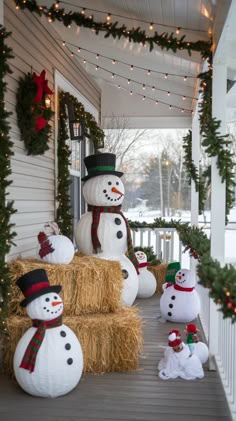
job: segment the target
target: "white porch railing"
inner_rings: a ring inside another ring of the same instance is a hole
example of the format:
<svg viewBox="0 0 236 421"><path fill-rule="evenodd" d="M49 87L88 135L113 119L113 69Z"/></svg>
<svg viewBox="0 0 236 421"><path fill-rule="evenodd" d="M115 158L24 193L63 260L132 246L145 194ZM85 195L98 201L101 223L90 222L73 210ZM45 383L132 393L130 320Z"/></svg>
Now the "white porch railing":
<svg viewBox="0 0 236 421"><path fill-rule="evenodd" d="M157 258L165 262L179 261L181 264L182 260L183 247L177 232L175 228L157 228L153 229L149 228L138 228L137 230L131 229L133 244L134 247L147 247L152 246L154 250L154 254L158 257Z"/></svg>

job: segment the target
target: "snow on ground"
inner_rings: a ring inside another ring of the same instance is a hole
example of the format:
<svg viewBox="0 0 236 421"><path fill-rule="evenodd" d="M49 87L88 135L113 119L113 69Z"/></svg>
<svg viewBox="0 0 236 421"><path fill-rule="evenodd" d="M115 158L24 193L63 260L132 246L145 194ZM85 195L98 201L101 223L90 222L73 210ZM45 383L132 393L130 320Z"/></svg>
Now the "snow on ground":
<svg viewBox="0 0 236 421"><path fill-rule="evenodd" d="M229 218L229 222L225 230L225 263L231 263L236 264L236 208L233 208L230 213ZM133 221L145 222L149 223L153 222L155 218L157 218L161 216L160 210L150 210L142 208L132 208L125 212L124 213L126 218ZM210 212L206 211L203 218L202 214L199 217L199 226L202 226L209 239L210 236ZM171 219L175 219L180 220L184 222L190 222L191 216L190 211L179 211L175 216L169 217L165 217L166 221L170 221ZM174 259L178 261L179 253L178 240L175 235L174 248ZM187 252L182 255L182 267L189 268L189 257ZM154 245L154 236L151 244Z"/></svg>

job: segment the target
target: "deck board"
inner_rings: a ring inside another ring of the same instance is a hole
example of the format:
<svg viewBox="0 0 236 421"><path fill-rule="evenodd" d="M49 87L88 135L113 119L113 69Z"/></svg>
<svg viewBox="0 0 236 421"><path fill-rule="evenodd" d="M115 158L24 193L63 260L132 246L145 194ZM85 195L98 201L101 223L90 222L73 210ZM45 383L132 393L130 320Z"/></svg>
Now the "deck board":
<svg viewBox="0 0 236 421"><path fill-rule="evenodd" d="M183 336L184 325L169 323L162 323L160 319L158 296L152 298L144 300L137 300L136 304L139 308L144 322L144 350L140 360L140 367L137 371L124 373L109 373L101 375L86 374L82 378L77 388L67 395L56 399L49 399L35 398L27 395L18 386L15 381L4 375L0 375L0 421L18 421L22 419L26 421L89 421L93 420L116 421L189 421L190 417L192 421L231 421L223 389L217 372L209 371L206 364L204 379L191 381L179 379L163 381L159 378L157 368L158 362L163 355L163 349L166 345L168 331L178 327Z"/></svg>

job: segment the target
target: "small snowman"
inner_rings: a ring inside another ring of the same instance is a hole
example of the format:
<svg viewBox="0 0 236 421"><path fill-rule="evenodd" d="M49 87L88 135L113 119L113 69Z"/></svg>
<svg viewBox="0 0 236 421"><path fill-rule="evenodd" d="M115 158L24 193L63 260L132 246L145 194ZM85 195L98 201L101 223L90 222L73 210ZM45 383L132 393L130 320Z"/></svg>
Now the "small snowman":
<svg viewBox="0 0 236 421"><path fill-rule="evenodd" d="M202 364L206 363L208 359L209 355L209 351L207 345L199 340L197 334L198 330L196 326L197 325L190 323L192 324L187 324L185 332L186 332L187 339L186 337L187 346L188 345L191 352L197 356L200 360Z"/></svg>
<svg viewBox="0 0 236 421"><path fill-rule="evenodd" d="M140 273L138 277L139 281L139 285L137 297L142 298L147 298L152 297L156 290L156 280L154 276L147 268L148 267L147 256L143 251L139 250L135 252L136 257L139 263L139 271Z"/></svg>
<svg viewBox="0 0 236 421"><path fill-rule="evenodd" d="M26 307L26 311L28 315L32 320L32 327L27 330L18 343L14 355L14 370L17 381L24 391L31 395L39 397L57 397L69 393L78 383L81 377L83 366L83 356L80 344L76 336L71 329L62 323L63 302L58 294L61 290L61 286L57 285L50 286L47 276L46 271L42 269L37 269L23 275L18 279L17 284L26 298L21 302L21 306Z"/></svg>
<svg viewBox="0 0 236 421"><path fill-rule="evenodd" d="M84 198L88 205L88 212L82 216L77 226L75 236L78 249L84 254L110 260L116 260L120 262L124 280L124 285L121 298L124 305L131 306L136 298L138 290L138 263L133 249L130 229L127 221L121 210L121 205L123 201L125 192L124 185L120 178L124 174L115 170L116 155L109 153L103 153L87 156L84 160L88 173L82 180L84 181L83 192ZM125 255L127 251L129 258Z"/></svg>
<svg viewBox="0 0 236 421"><path fill-rule="evenodd" d="M191 380L204 377L204 373L201 362L197 356L191 353L188 346L183 343L181 337L179 330L172 330L168 336L168 345L164 352L164 356L161 360L158 365L159 373L159 377L165 380L170 379L174 379L179 377L186 380Z"/></svg>
<svg viewBox="0 0 236 421"><path fill-rule="evenodd" d="M56 264L69 264L72 260L74 256L74 246L71 240L67 237L61 234L58 226L56 222L47 222L44 226L44 230L39 233L38 236L39 247L36 253L37 257L47 263Z"/></svg>
<svg viewBox="0 0 236 421"><path fill-rule="evenodd" d="M175 278L176 283L170 286L165 288L160 300L160 309L162 318L169 321L182 323L186 323L190 322L195 319L198 315L200 310L200 300L198 295L195 289L195 280L190 270L186 269L181 269L176 273Z"/></svg>

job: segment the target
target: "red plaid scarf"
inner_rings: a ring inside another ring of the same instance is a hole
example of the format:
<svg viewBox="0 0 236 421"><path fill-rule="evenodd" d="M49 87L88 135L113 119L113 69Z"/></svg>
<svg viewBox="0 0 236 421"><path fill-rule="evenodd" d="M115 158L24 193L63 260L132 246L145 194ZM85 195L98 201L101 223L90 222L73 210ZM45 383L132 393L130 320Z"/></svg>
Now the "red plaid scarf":
<svg viewBox="0 0 236 421"><path fill-rule="evenodd" d="M95 254L102 252L101 245L98 236L97 232L100 219L100 213L115 213L120 215L124 220L126 225L127 235L127 250L129 258L135 267L138 275L139 273L139 264L134 252L130 228L127 220L121 210L121 205L117 206L98 206L88 205L88 211L92 211L93 215L92 219L91 232L91 237L93 246L93 250Z"/></svg>
<svg viewBox="0 0 236 421"><path fill-rule="evenodd" d="M34 335L30 341L21 362L20 367L30 371L31 374L34 370L37 354L42 343L44 338L46 329L49 329L63 325L62 324L62 315L52 320L46 321L38 320L36 319L32 320L33 324L33 327L37 327L37 329Z"/></svg>

